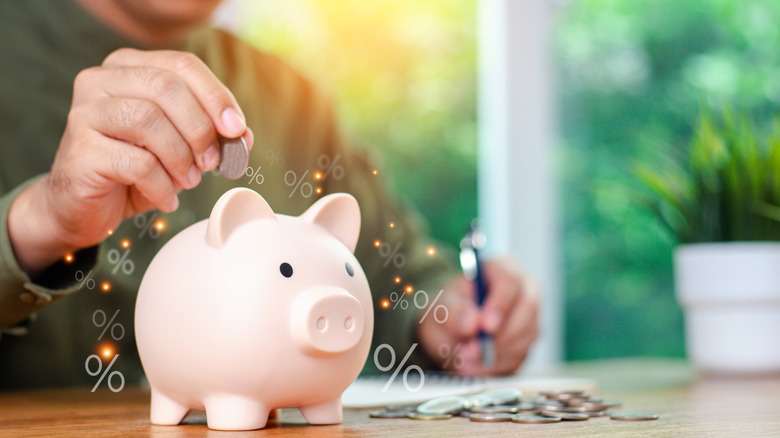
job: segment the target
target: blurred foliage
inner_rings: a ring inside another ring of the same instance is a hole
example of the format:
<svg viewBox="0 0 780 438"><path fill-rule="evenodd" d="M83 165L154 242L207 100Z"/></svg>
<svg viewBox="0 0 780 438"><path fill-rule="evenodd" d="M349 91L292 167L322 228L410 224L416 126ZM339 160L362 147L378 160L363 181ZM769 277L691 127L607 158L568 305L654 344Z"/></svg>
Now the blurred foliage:
<svg viewBox="0 0 780 438"><path fill-rule="evenodd" d="M636 160L654 162L660 156L677 156L689 144L700 107L727 101L763 125L780 106L780 26L780 3L775 0L574 0L560 10L555 49L559 66L559 91L562 137L560 168L562 182L566 303L567 318L566 355L569 359L647 355L681 356L684 350L682 317L673 295L671 263L672 240L659 223L631 199L631 187L635 179L630 170Z"/></svg>
<svg viewBox="0 0 780 438"><path fill-rule="evenodd" d="M655 218L633 202L631 166L638 160L652 162L660 156L676 156L689 142L702 100L734 103L760 121L768 119L780 103L779 1L770 0L572 0L559 10L554 49L559 67L559 103L562 135L559 161L566 301L566 358L571 359L644 355L679 356L683 354L682 317L673 295L671 265L672 239ZM281 55L332 95L346 134L359 146L371 148L383 161L379 169L396 192L413 202L429 220L434 236L455 246L470 218L476 214L476 0L383 1L273 0L241 0L240 36L261 49Z"/></svg>
<svg viewBox="0 0 780 438"><path fill-rule="evenodd" d="M458 1L436 0L422 2L410 0L379 1L345 0L336 2L327 0L242 0L241 5L240 36L260 48L290 61L296 69L317 83L321 89L330 94L338 111L343 130L356 146L369 148L379 160L381 174L397 195L413 203L428 220L434 237L451 245L458 243L476 210L476 81L475 0Z"/></svg>
<svg viewBox="0 0 780 438"><path fill-rule="evenodd" d="M695 131L685 160L665 159L661 165L640 163L637 168L637 176L644 185L645 193L637 192L636 200L654 214L679 243L766 240L780 240L780 223L773 218L780 195L780 120L774 124L774 131L768 132L755 128L749 117L726 108L719 123L712 111L705 110Z"/></svg>

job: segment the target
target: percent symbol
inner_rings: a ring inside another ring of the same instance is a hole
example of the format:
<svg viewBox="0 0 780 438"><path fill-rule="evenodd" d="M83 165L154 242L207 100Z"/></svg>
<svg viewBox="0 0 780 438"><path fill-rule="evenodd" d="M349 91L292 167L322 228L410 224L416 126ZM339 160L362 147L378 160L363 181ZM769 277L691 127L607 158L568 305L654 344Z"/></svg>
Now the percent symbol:
<svg viewBox="0 0 780 438"><path fill-rule="evenodd" d="M323 154L318 157L317 163L320 169L322 169L321 179L325 179L332 173L333 177L338 180L342 179L344 175L344 170L342 166L338 162L340 158L340 155L336 155L335 159L331 160L327 155Z"/></svg>
<svg viewBox="0 0 780 438"><path fill-rule="evenodd" d="M391 309L395 310L397 306L398 307L400 306L402 310L404 310L408 308L408 303L403 294L399 294L395 292L391 292L390 295L390 301L394 303L393 308Z"/></svg>
<svg viewBox="0 0 780 438"><path fill-rule="evenodd" d="M148 215L138 215L133 219L134 223L141 231L137 238L142 238L145 234L154 239L158 238L165 227L165 223L160 219L156 213L151 213Z"/></svg>
<svg viewBox="0 0 780 438"><path fill-rule="evenodd" d="M94 392L108 373L107 385L110 390L115 393L121 391L125 384L125 379L121 372L117 371L113 371L109 375L109 371L119 356L119 354L115 354L113 358L107 366L105 370L91 390L91 392ZM103 368L103 363L100 357L96 354L89 355L85 362L85 370L87 374L94 377L100 374ZM93 372L90 369L90 360L94 358L97 362L97 370ZM112 379L117 375L121 382L118 388L115 388L112 384Z"/></svg>
<svg viewBox="0 0 780 438"><path fill-rule="evenodd" d="M442 304L435 305L444 291L442 290L438 293L429 306L428 303L429 301L427 292L418 289L413 298L414 304L419 309L427 308L419 322L422 323L433 309L433 317L436 322L442 324L447 321L449 315L447 307ZM423 305L417 302L418 295L422 296L425 301ZM440 319L438 315L439 310L443 310L444 316Z"/></svg>
<svg viewBox="0 0 780 438"><path fill-rule="evenodd" d="M113 249L108 252L108 260L110 264L114 265L114 269L112 270L112 274L114 274L121 268L122 272L128 275L132 274L135 268L134 264L132 260L126 260L130 252L129 249L120 254L120 253L117 249Z"/></svg>
<svg viewBox="0 0 780 438"><path fill-rule="evenodd" d="M118 308L109 321L106 314L106 313L98 309L93 314L92 320L94 325L99 328L104 328L97 339L98 341L101 340L104 335L109 328L112 329L110 333L112 338L117 341L121 340L125 336L125 331L124 326L120 323L113 324L114 319L116 318L119 312ZM121 334L118 335L114 332L117 328L121 330ZM102 322L98 322L96 318L100 315Z"/></svg>
<svg viewBox="0 0 780 438"><path fill-rule="evenodd" d="M249 177L248 183L254 182L257 184L262 184L264 181L264 176L260 172L261 166L258 165L257 168L253 168L250 166L248 166L244 174Z"/></svg>
<svg viewBox="0 0 780 438"><path fill-rule="evenodd" d="M455 368L460 368L464 365L464 360L462 356L458 354L460 351L460 345L458 345L453 348L446 344L442 344L438 350L440 357L445 358L445 361L441 368L446 368L452 363Z"/></svg>
<svg viewBox="0 0 780 438"><path fill-rule="evenodd" d="M398 268L402 268L405 264L405 256L399 252L401 245L399 242L394 249L389 243L385 242L379 246L379 255L386 259L382 267L387 267L391 261Z"/></svg>
<svg viewBox="0 0 780 438"><path fill-rule="evenodd" d="M286 185L291 187L295 186L288 197L291 198L296 192L300 191L300 194L306 198L309 198L313 193L313 189L312 185L308 182L304 183L304 179L308 173L308 170L304 172L304 173L299 180L294 171L289 170L285 173L284 180ZM292 176L292 180L288 180L288 176ZM308 190L308 194L304 193L305 190Z"/></svg>
<svg viewBox="0 0 780 438"><path fill-rule="evenodd" d="M414 342L411 347L394 371L388 381L383 388L381 392L386 392L401 370L404 369L403 377L403 383L405 388L411 392L417 392L421 390L424 384L425 378L423 370L417 365L411 365L405 368L404 366L418 344ZM385 372L391 369L395 366L396 359L396 355L393 347L385 343L378 346L374 353L374 363L378 370ZM391 356L390 363L386 366L379 364L379 351L387 348ZM416 371L420 377L420 382L414 389L408 382L408 376L411 370Z"/></svg>
<svg viewBox="0 0 780 438"><path fill-rule="evenodd" d="M95 286L95 281L92 277L94 276L92 269L85 275L82 270L78 270L75 274L75 278L77 282L80 282L79 289L86 285L89 290L92 290Z"/></svg>
<svg viewBox="0 0 780 438"><path fill-rule="evenodd" d="M277 166L275 167L280 167L284 165L284 160L281 156L281 151L277 151L275 152L269 149L266 153L266 157L270 160L270 164Z"/></svg>

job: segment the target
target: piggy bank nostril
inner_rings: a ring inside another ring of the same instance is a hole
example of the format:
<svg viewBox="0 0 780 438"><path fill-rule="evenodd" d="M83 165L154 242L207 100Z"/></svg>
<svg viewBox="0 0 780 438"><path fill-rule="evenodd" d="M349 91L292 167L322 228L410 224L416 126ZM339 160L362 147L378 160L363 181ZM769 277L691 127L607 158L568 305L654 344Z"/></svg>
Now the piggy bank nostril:
<svg viewBox="0 0 780 438"><path fill-rule="evenodd" d="M345 320L344 325L346 330L351 331L354 326L354 322L352 318L351 317L347 317Z"/></svg>
<svg viewBox="0 0 780 438"><path fill-rule="evenodd" d="M327 322L326 318L322 317L320 317L317 321L317 329L321 331L325 331L327 328Z"/></svg>

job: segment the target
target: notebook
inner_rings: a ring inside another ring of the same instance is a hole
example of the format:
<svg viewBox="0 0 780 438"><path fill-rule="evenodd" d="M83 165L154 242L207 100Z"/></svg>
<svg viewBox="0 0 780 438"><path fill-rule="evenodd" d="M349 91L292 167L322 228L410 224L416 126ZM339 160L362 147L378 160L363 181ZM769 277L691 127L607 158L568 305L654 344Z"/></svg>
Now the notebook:
<svg viewBox="0 0 780 438"><path fill-rule="evenodd" d="M555 390L583 390L594 395L599 390L595 380L583 378L525 377L516 375L504 377L476 377L462 376L446 373L426 372L423 380L416 374L409 373L405 382L400 374L388 385L390 375L372 375L359 377L342 395L342 403L345 408L357 408L382 407L390 405L407 405L418 404L434 398L453 395L463 395L501 388L517 388L528 394L534 394L540 391Z"/></svg>

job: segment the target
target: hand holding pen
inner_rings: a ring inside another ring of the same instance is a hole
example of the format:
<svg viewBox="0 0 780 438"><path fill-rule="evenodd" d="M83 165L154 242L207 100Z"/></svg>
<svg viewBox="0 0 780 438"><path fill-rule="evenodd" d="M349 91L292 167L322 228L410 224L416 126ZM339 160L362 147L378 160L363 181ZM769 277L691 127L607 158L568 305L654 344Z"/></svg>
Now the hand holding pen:
<svg viewBox="0 0 780 438"><path fill-rule="evenodd" d="M536 288L532 281L520 271L515 262L509 258L484 260L480 265L486 290L482 307L477 305L477 289L475 283L462 274L443 287L444 291L439 303L448 307L449 317L442 325L431 318L427 318L418 327L418 338L424 351L438 366L447 371L467 375L496 375L512 373L521 365L538 333L537 324L538 309ZM494 363L490 366L483 361L483 344L480 340L480 332L492 337L495 356Z"/></svg>

